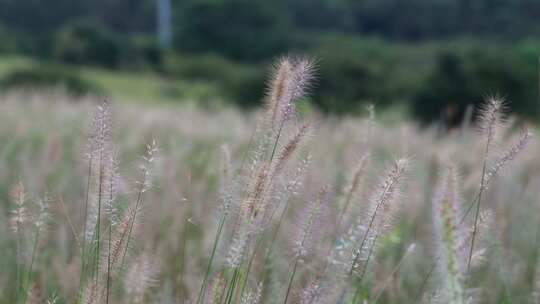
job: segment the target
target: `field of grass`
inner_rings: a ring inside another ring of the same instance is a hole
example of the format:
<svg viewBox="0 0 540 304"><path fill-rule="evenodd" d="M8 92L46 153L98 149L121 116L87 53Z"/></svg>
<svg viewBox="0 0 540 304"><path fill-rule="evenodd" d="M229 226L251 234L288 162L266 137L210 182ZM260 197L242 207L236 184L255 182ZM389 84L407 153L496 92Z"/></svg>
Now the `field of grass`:
<svg viewBox="0 0 540 304"><path fill-rule="evenodd" d="M372 108L364 118L321 118L314 114L296 115L293 101L302 97L311 78L311 66L304 60L283 60L276 71L265 110L248 114L226 109L208 112L190 105L150 104L117 102L114 93L108 106L94 97L73 101L60 95L16 93L0 97L0 253L0 303L450 303L538 303L540 296L540 201L540 149L534 131L505 116L498 99L488 99L478 126L464 125L451 130L434 127L423 129L407 119L389 125L380 120ZM101 70L86 74L129 94L125 98L144 96L144 91L130 92L133 82L110 79Z"/></svg>
<svg viewBox="0 0 540 304"><path fill-rule="evenodd" d="M201 81L191 81L175 79L171 79L148 70L120 71L88 66L70 66L55 64L48 64L27 57L17 56L3 56L0 60L0 79L13 72L20 69L38 67L42 65L61 68L76 74L83 79L96 86L101 90L104 97L113 99L118 102L141 103L166 103L173 104L181 101L184 103L196 103L204 105L210 104L214 107L218 107L222 103L215 85Z"/></svg>

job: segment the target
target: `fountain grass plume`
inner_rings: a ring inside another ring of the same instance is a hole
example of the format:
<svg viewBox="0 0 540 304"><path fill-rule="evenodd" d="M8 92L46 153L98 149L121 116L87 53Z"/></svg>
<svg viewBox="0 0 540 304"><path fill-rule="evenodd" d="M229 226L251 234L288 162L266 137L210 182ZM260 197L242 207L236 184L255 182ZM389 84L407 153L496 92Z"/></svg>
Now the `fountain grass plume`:
<svg viewBox="0 0 540 304"><path fill-rule="evenodd" d="M401 158L394 161L393 165L372 196L369 201L369 207L367 215L368 226L364 226L363 219L359 219L356 226L357 231L364 234L359 244L352 244L355 248L349 270L349 275L352 275L354 271L359 267L358 263L360 259L366 252L370 253L375 245L379 234L386 230L387 226L391 221L393 206L394 201L399 197L400 191L402 184L410 165L410 160L407 158ZM367 268L368 260L364 261L364 268Z"/></svg>
<svg viewBox="0 0 540 304"><path fill-rule="evenodd" d="M468 258L467 267L470 271L472 255L474 248L474 244L478 227L478 217L480 213L480 207L482 200L482 195L485 188L487 169L487 163L490 156L490 151L494 141L499 134L499 130L503 127L504 123L503 119L505 104L503 99L498 97L488 97L484 106L480 110L480 125L481 129L485 135L486 141L484 151L481 178L479 188L478 196L474 218L473 230L472 234L470 250Z"/></svg>
<svg viewBox="0 0 540 304"><path fill-rule="evenodd" d="M149 289L155 285L156 281L157 270L151 259L148 255L144 253L136 257L126 273L124 284L127 295L130 299L130 303L139 304L145 303L145 295Z"/></svg>
<svg viewBox="0 0 540 304"><path fill-rule="evenodd" d="M293 253L293 263L292 270L289 277L287 289L283 303L286 304L289 298L294 279L298 269L299 264L304 261L304 260L313 249L323 221L329 198L329 190L328 186L324 186L319 192L317 198L310 203L309 203L304 212L302 212L299 220L294 240Z"/></svg>
<svg viewBox="0 0 540 304"><path fill-rule="evenodd" d="M459 221L459 216L460 200L458 190L458 182L456 170L453 165L449 165L440 176L435 196L433 200L433 218L436 235L435 242L439 250L441 258L440 271L443 283L443 295L448 304L463 304L467 303L466 296L466 292L464 284L465 274L467 268L466 261L466 253L464 250L466 246L466 234L463 230L463 226Z"/></svg>

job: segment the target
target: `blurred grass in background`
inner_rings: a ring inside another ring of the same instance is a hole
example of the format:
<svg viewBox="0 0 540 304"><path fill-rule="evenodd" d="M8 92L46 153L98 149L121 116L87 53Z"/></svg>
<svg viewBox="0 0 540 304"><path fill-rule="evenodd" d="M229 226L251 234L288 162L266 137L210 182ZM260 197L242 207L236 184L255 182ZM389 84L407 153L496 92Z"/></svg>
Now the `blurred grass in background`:
<svg viewBox="0 0 540 304"><path fill-rule="evenodd" d="M323 112L337 114L362 114L368 102L373 102L381 109L396 107L409 109L409 113L426 122L440 118L451 105L457 107L456 117L448 119L459 121L467 105L478 103L488 94L499 94L508 98L513 110L531 119L536 119L538 107L537 54L540 44L532 40L524 41L511 46L505 46L495 43L464 40L410 44L392 43L376 39L363 39L338 35L330 35L304 53L318 58L318 79L311 102ZM41 61L24 56L3 56L0 60L0 87L5 91L27 87L60 86L73 95L95 95L122 101L170 103L194 103L210 109L218 109L228 104L248 109L258 106L264 95L265 78L269 72L268 66L260 63L239 63L214 54L199 55L169 52L161 55L160 64L143 68L132 67L113 69L90 65L65 64L54 61Z"/></svg>

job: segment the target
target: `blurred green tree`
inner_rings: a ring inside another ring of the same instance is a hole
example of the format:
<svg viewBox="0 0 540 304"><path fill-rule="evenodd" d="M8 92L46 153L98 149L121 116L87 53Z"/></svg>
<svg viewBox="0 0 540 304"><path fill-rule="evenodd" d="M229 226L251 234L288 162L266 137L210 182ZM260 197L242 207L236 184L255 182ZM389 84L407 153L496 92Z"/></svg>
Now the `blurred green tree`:
<svg viewBox="0 0 540 304"><path fill-rule="evenodd" d="M422 87L412 99L412 109L415 116L425 123L429 123L440 119L450 125L455 125L460 123L468 106L473 105L478 110L478 105L483 102L486 96L497 95L505 98L510 106L509 108L525 117L536 118L538 114L538 99L536 81L536 68L531 69L528 63L521 58L515 56L515 53L510 50L486 52L485 50L473 50L462 56L445 52L439 56L435 68Z"/></svg>
<svg viewBox="0 0 540 304"><path fill-rule="evenodd" d="M97 64L109 67L115 67L119 65L121 59L122 49L125 48L126 43L121 43L121 38L108 31L96 22L90 21L81 21L66 26L58 32L54 49L53 54L55 58L63 62L74 64Z"/></svg>
<svg viewBox="0 0 540 304"><path fill-rule="evenodd" d="M289 27L289 17L285 10L281 9L279 1L252 0L187 0L176 6L175 22L176 26L176 45L179 49L192 52L216 52L230 58L251 61L268 58L284 51L287 43Z"/></svg>

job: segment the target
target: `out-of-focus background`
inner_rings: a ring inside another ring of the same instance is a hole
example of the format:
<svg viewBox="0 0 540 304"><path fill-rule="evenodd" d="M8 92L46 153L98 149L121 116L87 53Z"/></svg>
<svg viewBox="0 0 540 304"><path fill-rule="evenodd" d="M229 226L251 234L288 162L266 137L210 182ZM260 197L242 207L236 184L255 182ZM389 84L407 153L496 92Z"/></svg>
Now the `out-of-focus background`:
<svg viewBox="0 0 540 304"><path fill-rule="evenodd" d="M378 109L396 109L397 113L413 116L425 122L443 117L451 122L459 121L470 104L479 103L486 94L500 94L508 99L513 110L530 119L537 118L540 107L538 92L538 59L540 52L540 2L535 0L278 0L61 0L51 1L29 0L0 0L0 91L61 88L71 95L97 95L120 101L134 101L150 103L192 103L212 109L233 105L243 109L251 109L261 104L270 63L282 54L297 54L313 56L318 59L318 81L310 101L305 107L316 107L326 113L343 114L363 113L367 102L375 103Z"/></svg>

